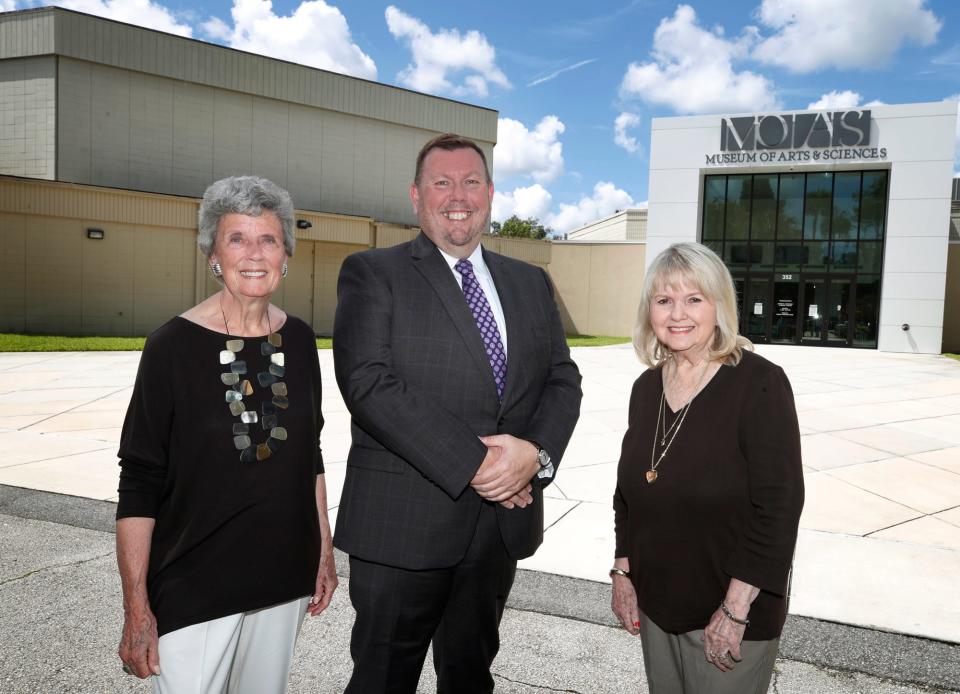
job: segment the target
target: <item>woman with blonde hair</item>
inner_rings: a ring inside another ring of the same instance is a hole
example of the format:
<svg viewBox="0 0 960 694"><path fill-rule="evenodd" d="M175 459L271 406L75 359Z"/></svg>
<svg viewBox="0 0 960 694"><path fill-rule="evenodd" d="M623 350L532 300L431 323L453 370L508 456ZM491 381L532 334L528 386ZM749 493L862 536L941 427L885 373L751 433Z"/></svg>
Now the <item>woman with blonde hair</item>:
<svg viewBox="0 0 960 694"><path fill-rule="evenodd" d="M690 694L694 692L761 694L767 691L786 614L789 575L804 496L799 431L791 387L782 369L753 352L751 343L739 334L735 291L731 276L719 257L700 243L677 243L655 258L645 279L633 341L638 356L649 368L634 384L629 407L629 427L623 442L614 497L616 548L612 579L612 609L627 632L640 636L646 673L651 694Z"/></svg>

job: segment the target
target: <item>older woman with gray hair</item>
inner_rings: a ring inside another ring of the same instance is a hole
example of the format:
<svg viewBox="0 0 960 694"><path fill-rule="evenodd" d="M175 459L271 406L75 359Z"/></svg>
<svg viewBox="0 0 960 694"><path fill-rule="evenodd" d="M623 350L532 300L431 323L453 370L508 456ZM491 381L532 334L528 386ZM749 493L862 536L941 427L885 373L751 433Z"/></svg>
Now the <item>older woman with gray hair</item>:
<svg viewBox="0 0 960 694"><path fill-rule="evenodd" d="M798 422L790 383L780 367L753 353L750 342L738 334L736 297L732 277L720 258L702 244L678 242L657 255L646 274L633 342L639 358L650 368L634 382L614 497L616 546L612 577L612 610L629 634L640 634L645 668L651 694L710 692L714 694L766 694L787 609L788 580L804 496Z"/></svg>
<svg viewBox="0 0 960 694"><path fill-rule="evenodd" d="M117 519L117 555L123 593L124 623L119 653L125 671L142 678L151 677L157 694L278 693L286 690L295 641L306 612L316 616L328 606L337 583L318 435L322 426L320 368L312 329L270 303L294 250L294 208L288 193L266 179L247 176L218 180L206 190L199 212L199 249L222 289L157 329L146 341L124 426L118 455L121 467Z"/></svg>

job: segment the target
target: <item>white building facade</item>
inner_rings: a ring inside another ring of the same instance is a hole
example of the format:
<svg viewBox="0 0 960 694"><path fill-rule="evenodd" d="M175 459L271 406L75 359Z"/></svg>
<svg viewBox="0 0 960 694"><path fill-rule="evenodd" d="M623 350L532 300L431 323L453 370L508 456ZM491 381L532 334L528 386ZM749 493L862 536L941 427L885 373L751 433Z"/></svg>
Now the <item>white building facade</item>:
<svg viewBox="0 0 960 694"><path fill-rule="evenodd" d="M735 280L741 312L741 331L755 342L870 348L897 352L940 353L942 344L957 106L954 101L848 110L659 118L652 121L647 238L647 263L672 242L697 240L711 247L724 259Z"/></svg>

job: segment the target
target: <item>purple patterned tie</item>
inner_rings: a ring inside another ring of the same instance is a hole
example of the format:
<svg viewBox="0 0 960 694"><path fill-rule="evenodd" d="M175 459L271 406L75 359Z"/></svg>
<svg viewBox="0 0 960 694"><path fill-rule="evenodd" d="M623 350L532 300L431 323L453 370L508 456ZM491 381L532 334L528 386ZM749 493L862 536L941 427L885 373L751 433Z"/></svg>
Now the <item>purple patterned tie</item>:
<svg viewBox="0 0 960 694"><path fill-rule="evenodd" d="M496 384L499 399L502 401L507 370L506 357L500 332L486 297L474 273L473 267L469 260L461 259L456 263L455 268L460 274L462 278L462 289L466 300L481 334Z"/></svg>

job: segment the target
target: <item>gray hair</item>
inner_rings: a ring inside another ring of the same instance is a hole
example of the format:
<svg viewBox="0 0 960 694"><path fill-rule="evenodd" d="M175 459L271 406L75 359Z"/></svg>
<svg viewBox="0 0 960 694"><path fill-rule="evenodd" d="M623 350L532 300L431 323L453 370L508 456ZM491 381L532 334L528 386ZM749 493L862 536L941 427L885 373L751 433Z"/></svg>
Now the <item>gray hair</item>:
<svg viewBox="0 0 960 694"><path fill-rule="evenodd" d="M236 176L222 179L211 184L205 191L198 213L198 246L202 254L208 258L212 255L219 222L224 215L234 213L252 216L260 216L264 210L273 212L279 220L283 231L284 245L287 255L292 257L295 249L294 220L294 208L290 193L267 179L256 176Z"/></svg>
<svg viewBox="0 0 960 694"><path fill-rule="evenodd" d="M672 356L670 349L659 341L650 322L650 304L656 294L665 287L681 282L698 290L715 306L716 314L715 338L709 348L708 358L730 365L738 365L744 349L753 351L753 345L748 339L738 334L738 315L735 288L729 271L721 259L710 248L698 243L686 242L671 245L654 259L645 277L633 337L633 347L641 361L651 367L657 366Z"/></svg>

